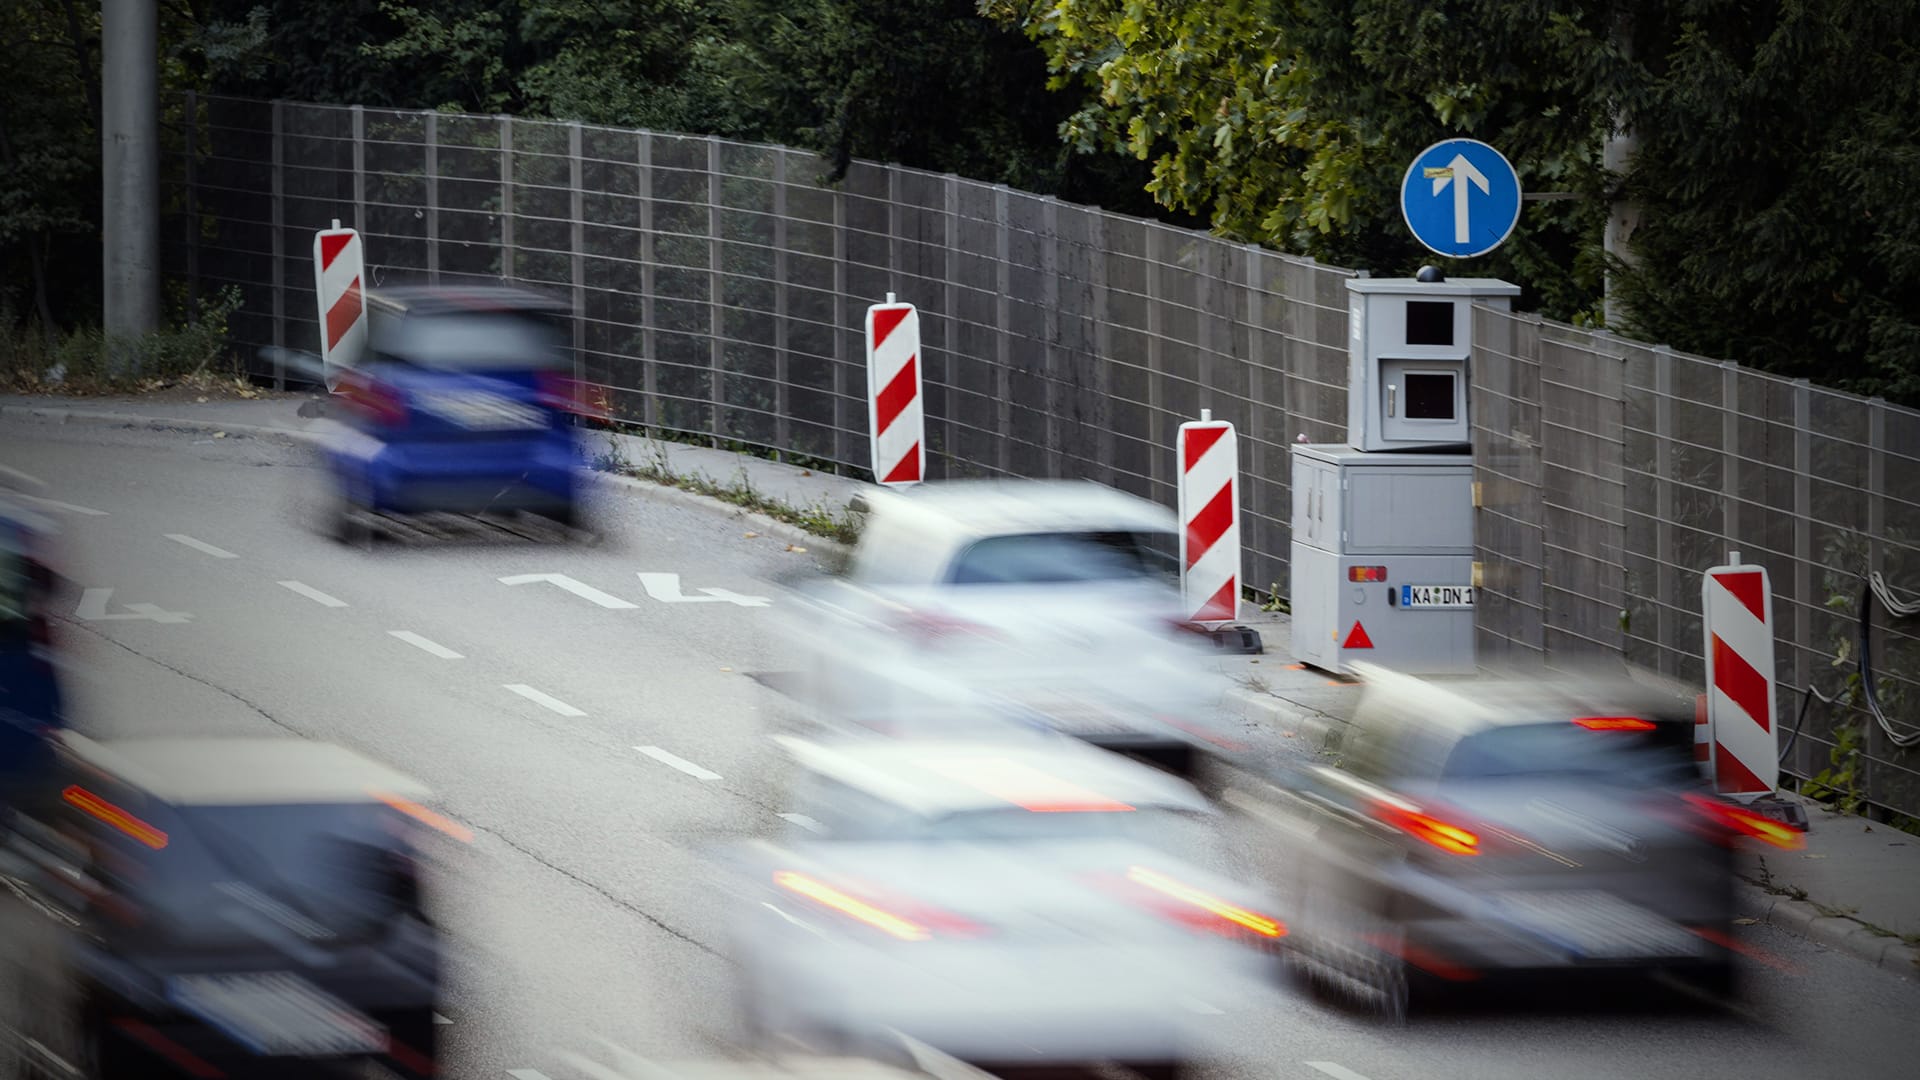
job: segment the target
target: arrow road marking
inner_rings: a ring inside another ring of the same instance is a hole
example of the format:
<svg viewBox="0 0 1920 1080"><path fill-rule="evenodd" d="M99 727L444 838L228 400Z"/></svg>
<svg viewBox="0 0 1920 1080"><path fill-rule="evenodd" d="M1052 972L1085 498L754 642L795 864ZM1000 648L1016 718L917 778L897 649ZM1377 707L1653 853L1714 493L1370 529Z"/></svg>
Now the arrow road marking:
<svg viewBox="0 0 1920 1080"><path fill-rule="evenodd" d="M740 606L757 608L769 606L771 602L770 598L737 594L725 589L713 588L700 588L701 596L688 596L683 594L680 584L680 575L673 573L657 573L639 572L638 576L650 598L660 602L673 603L726 602Z"/></svg>
<svg viewBox="0 0 1920 1080"><path fill-rule="evenodd" d="M237 554L227 551L184 534L166 534L166 538L214 557L224 559L234 559L239 557Z"/></svg>
<svg viewBox="0 0 1920 1080"><path fill-rule="evenodd" d="M149 603L126 604L127 614L108 614L107 603L114 589L108 588L88 588L83 591L82 597L75 611L75 617L85 621L144 620L172 624L191 622L192 614L168 611Z"/></svg>
<svg viewBox="0 0 1920 1080"><path fill-rule="evenodd" d="M498 579L500 583L510 586L541 582L550 583L605 608L612 609L636 609L635 604L592 587L563 574L553 573L544 573L502 577Z"/></svg>
<svg viewBox="0 0 1920 1080"><path fill-rule="evenodd" d="M1469 182L1480 189L1483 194L1490 194L1490 185L1487 177L1478 171L1463 154L1456 154L1442 174L1432 178L1432 195L1437 196L1451 183L1454 191L1454 241L1462 245L1470 242L1469 217Z"/></svg>

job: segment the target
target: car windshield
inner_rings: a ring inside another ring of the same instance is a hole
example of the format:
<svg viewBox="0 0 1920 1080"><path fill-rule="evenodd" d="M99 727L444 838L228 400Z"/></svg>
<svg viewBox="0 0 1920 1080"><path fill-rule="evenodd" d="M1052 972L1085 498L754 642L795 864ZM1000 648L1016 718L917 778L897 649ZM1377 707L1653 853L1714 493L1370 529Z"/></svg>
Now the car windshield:
<svg viewBox="0 0 1920 1080"><path fill-rule="evenodd" d="M1164 582L1174 570L1174 562L1151 535L1129 532L1082 532L1018 534L984 539L972 544L957 560L951 576L953 584L1057 584L1141 580Z"/></svg>
<svg viewBox="0 0 1920 1080"><path fill-rule="evenodd" d="M560 327L550 318L526 312L470 312L457 314L379 319L374 326L374 350L383 357L425 367L462 370L531 370L559 368L568 365L568 342Z"/></svg>
<svg viewBox="0 0 1920 1080"><path fill-rule="evenodd" d="M1459 740L1448 757L1441 777L1449 780L1564 777L1632 784L1674 783L1690 778L1697 772L1692 761L1690 744L1679 746L1671 724L1652 732L1624 730L1590 730L1566 720L1510 725L1477 733Z"/></svg>

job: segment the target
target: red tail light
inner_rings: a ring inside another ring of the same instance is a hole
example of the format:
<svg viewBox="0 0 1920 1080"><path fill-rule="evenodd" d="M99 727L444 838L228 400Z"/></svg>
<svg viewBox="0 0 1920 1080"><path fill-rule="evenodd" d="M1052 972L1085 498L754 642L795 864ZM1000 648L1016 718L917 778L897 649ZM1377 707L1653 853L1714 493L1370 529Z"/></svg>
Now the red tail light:
<svg viewBox="0 0 1920 1080"><path fill-rule="evenodd" d="M1132 866L1123 874L1105 873L1088 876L1090 880L1140 906L1192 929L1229 938L1246 939L1256 943L1271 942L1287 934L1287 927L1278 920L1231 902L1164 873L1143 866Z"/></svg>
<svg viewBox="0 0 1920 1080"><path fill-rule="evenodd" d="M1415 839L1450 854L1466 856L1480 855L1480 838L1478 834L1463 826L1400 804L1382 802L1377 805L1376 812L1380 820L1399 829Z"/></svg>
<svg viewBox="0 0 1920 1080"><path fill-rule="evenodd" d="M1590 716L1573 718L1573 723L1589 730L1600 731L1629 731L1642 732L1656 730L1656 724L1643 718L1631 716Z"/></svg>
<svg viewBox="0 0 1920 1080"><path fill-rule="evenodd" d="M63 791L63 799L69 804L152 849L159 850L167 847L168 837L166 833L139 819L120 807L74 784Z"/></svg>
<svg viewBox="0 0 1920 1080"><path fill-rule="evenodd" d="M1387 580L1387 568L1383 566L1351 566L1348 570L1348 575L1350 582L1383 582Z"/></svg>
<svg viewBox="0 0 1920 1080"><path fill-rule="evenodd" d="M547 407L557 409L594 421L608 421L611 415L609 387L552 373L543 373L538 378L537 386L541 403Z"/></svg>
<svg viewBox="0 0 1920 1080"><path fill-rule="evenodd" d="M908 611L896 623L899 632L926 646L964 643L969 640L982 641L996 639L999 635L991 629L959 618L928 611Z"/></svg>
<svg viewBox="0 0 1920 1080"><path fill-rule="evenodd" d="M978 936L983 928L967 920L925 905L914 904L895 897L880 895L880 891L870 888L843 888L799 872L783 870L773 874L773 881L779 887L804 898L818 906L859 922L901 941L926 941L938 936Z"/></svg>
<svg viewBox="0 0 1920 1080"><path fill-rule="evenodd" d="M405 421L407 414L405 399L396 389L363 372L349 371L342 375L336 392L346 403L350 411L380 426L397 426Z"/></svg>
<svg viewBox="0 0 1920 1080"><path fill-rule="evenodd" d="M1708 796L1686 795L1684 800L1713 823L1732 835L1746 836L1785 850L1799 850L1805 847L1805 834L1795 827L1724 800Z"/></svg>

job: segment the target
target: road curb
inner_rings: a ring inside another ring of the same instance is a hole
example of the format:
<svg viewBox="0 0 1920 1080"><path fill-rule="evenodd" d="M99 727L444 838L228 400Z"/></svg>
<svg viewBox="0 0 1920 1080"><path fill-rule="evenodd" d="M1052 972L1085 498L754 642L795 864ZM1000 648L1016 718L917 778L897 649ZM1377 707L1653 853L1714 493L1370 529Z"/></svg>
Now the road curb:
<svg viewBox="0 0 1920 1080"><path fill-rule="evenodd" d="M1233 687L1223 695L1222 704L1229 714L1245 720L1264 723L1275 728L1285 737L1295 738L1314 752L1329 752L1337 749L1346 724L1338 718L1297 704L1269 693L1244 687Z"/></svg>
<svg viewBox="0 0 1920 1080"><path fill-rule="evenodd" d="M753 526L753 531L814 553L846 557L851 549L840 542L816 535L794 525L712 496L690 491L668 483L644 478L604 472L596 474L602 481L630 491L642 498L655 498L678 505L723 514Z"/></svg>
<svg viewBox="0 0 1920 1080"><path fill-rule="evenodd" d="M1885 970L1908 976L1920 975L1920 950L1907 944L1901 939L1853 918L1832 914L1813 903L1770 892L1750 879L1741 889L1740 905L1750 917L1785 931L1847 953Z"/></svg>
<svg viewBox="0 0 1920 1080"><path fill-rule="evenodd" d="M311 443L319 438L315 433L270 426L239 423L224 423L212 420L153 416L99 410L38 406L0 405L0 419L20 418L24 417L64 424L74 423L137 427L153 430L180 430L218 432L255 437L282 437L296 442Z"/></svg>

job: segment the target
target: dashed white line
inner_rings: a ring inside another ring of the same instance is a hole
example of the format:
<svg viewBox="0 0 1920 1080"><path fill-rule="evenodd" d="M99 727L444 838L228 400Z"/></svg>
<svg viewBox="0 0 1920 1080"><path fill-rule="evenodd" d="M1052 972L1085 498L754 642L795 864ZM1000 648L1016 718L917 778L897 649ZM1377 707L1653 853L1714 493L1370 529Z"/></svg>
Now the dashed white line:
<svg viewBox="0 0 1920 1080"><path fill-rule="evenodd" d="M432 1019L433 1024L441 1026L454 1024L452 1020L439 1013L434 1013Z"/></svg>
<svg viewBox="0 0 1920 1080"><path fill-rule="evenodd" d="M828 830L823 824L805 814L789 812L777 815L790 823L815 833L824 833Z"/></svg>
<svg viewBox="0 0 1920 1080"><path fill-rule="evenodd" d="M348 606L345 602L296 580L282 580L277 583L295 593L319 603L327 607L335 608Z"/></svg>
<svg viewBox="0 0 1920 1080"><path fill-rule="evenodd" d="M545 1074L533 1069L509 1069L506 1074L514 1080L551 1080Z"/></svg>
<svg viewBox="0 0 1920 1080"><path fill-rule="evenodd" d="M655 746L635 746L636 750L658 761L703 781L721 779L719 774Z"/></svg>
<svg viewBox="0 0 1920 1080"><path fill-rule="evenodd" d="M166 538L216 558L229 559L236 559L238 555L184 534L165 534Z"/></svg>
<svg viewBox="0 0 1920 1080"><path fill-rule="evenodd" d="M1332 1061L1306 1061L1302 1063L1336 1080L1369 1080L1365 1076Z"/></svg>
<svg viewBox="0 0 1920 1080"><path fill-rule="evenodd" d="M47 486L44 480L13 467L0 464L0 474L10 475L20 481L35 487L43 488Z"/></svg>
<svg viewBox="0 0 1920 1080"><path fill-rule="evenodd" d="M462 655L414 632L402 630L388 631L389 635L442 659L463 659Z"/></svg>
<svg viewBox="0 0 1920 1080"><path fill-rule="evenodd" d="M568 717L581 717L587 714L583 711L578 709L529 685L523 684L505 684L504 688L560 715Z"/></svg>

